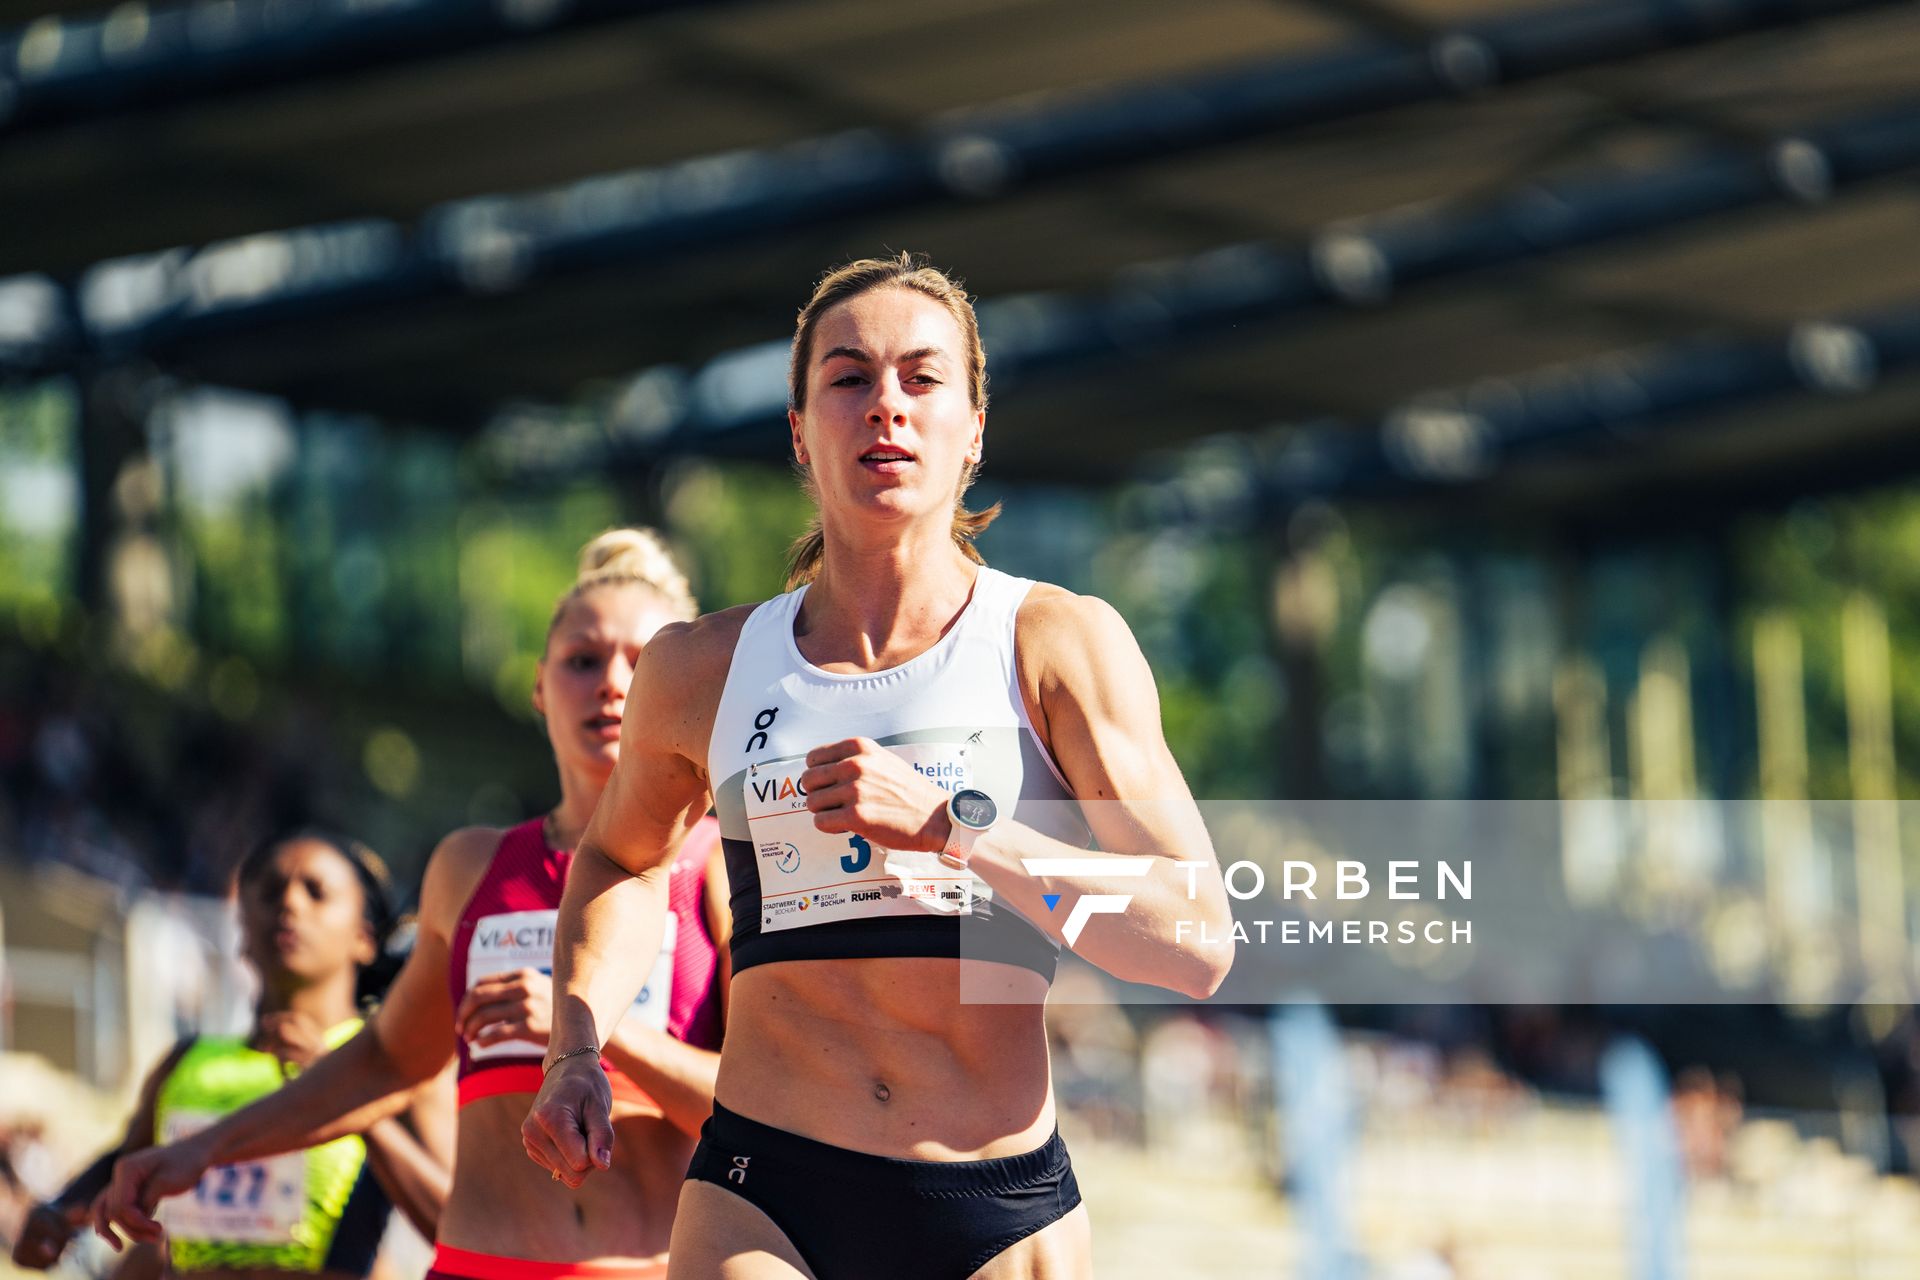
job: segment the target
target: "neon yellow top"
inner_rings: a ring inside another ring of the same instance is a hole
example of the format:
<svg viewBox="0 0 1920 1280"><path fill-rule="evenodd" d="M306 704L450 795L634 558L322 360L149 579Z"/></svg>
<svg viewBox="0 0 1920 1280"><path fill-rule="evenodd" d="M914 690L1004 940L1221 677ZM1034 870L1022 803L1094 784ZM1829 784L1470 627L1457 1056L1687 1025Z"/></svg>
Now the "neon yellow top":
<svg viewBox="0 0 1920 1280"><path fill-rule="evenodd" d="M348 1136L305 1151L208 1169L194 1192L163 1202L162 1219L168 1229L173 1267L179 1271L268 1268L312 1273L322 1271L343 1213L367 1157L364 1142L359 1136ZM167 1143L189 1136L280 1087L288 1077L281 1060L232 1037L197 1038L159 1088L155 1110L156 1141ZM329 1050L337 1048L362 1028L357 1017L329 1029L324 1038Z"/></svg>

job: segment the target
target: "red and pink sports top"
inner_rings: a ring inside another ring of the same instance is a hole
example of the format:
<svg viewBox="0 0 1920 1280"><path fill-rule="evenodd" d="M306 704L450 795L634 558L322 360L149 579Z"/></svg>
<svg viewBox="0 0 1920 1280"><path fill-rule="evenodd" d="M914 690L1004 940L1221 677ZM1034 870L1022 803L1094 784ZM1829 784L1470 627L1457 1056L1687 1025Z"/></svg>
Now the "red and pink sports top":
<svg viewBox="0 0 1920 1280"><path fill-rule="evenodd" d="M551 973L556 917L573 853L548 847L539 818L507 830L461 915L451 941L450 994L456 1009L473 982L488 975L525 968ZM718 822L707 816L689 833L669 871L669 912L660 947L644 987L628 1014L698 1048L718 1049L722 1030L717 948L708 929L704 908L707 869L719 839ZM458 1100L463 1107L479 1098L505 1093L538 1092L546 1044L518 1040L478 1046L462 1040L458 1047ZM657 1104L603 1058L616 1099L661 1113Z"/></svg>

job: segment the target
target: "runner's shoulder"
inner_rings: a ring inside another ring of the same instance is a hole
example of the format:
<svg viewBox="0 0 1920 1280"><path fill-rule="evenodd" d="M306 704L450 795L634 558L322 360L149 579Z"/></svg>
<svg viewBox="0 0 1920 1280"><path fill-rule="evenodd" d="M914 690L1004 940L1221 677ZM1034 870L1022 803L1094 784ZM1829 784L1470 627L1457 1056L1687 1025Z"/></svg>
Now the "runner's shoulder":
<svg viewBox="0 0 1920 1280"><path fill-rule="evenodd" d="M717 695L720 685L724 683L740 633L757 604L744 604L704 614L688 622L668 623L652 636L643 652L643 662L672 675L670 680L649 683L648 688L668 697Z"/></svg>
<svg viewBox="0 0 1920 1280"><path fill-rule="evenodd" d="M498 827L475 825L456 829L441 839L429 856L423 875L420 897L420 910L423 923L450 933L454 921L450 918L463 907L483 879L506 832Z"/></svg>
<svg viewBox="0 0 1920 1280"><path fill-rule="evenodd" d="M1015 641L1021 666L1039 673L1062 663L1084 664L1089 655L1109 654L1114 644L1137 650L1137 643L1125 619L1109 602L1097 596L1080 594L1050 583L1036 581L1023 600L1016 618Z"/></svg>
<svg viewBox="0 0 1920 1280"><path fill-rule="evenodd" d="M443 874L457 874L463 871L476 870L483 871L506 834L506 829L494 826L472 825L455 829L441 839L430 856L426 873L430 876L438 870Z"/></svg>

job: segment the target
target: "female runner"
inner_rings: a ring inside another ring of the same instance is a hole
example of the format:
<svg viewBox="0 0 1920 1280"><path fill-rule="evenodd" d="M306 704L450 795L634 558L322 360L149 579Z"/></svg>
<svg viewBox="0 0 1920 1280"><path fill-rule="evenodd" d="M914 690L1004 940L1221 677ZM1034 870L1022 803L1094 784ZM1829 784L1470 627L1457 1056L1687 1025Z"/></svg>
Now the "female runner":
<svg viewBox="0 0 1920 1280"><path fill-rule="evenodd" d="M118 1158L190 1135L254 1100L277 1092L292 1073L308 1069L361 1028L360 1003L377 995L383 980L379 967L393 922L384 864L356 841L323 832L302 831L267 841L246 857L236 875L244 953L262 983L254 1027L248 1037L192 1037L182 1041L147 1078L124 1140L37 1212L15 1248L15 1262L37 1270L53 1266ZM319 1145L271 1159L221 1163L194 1180L194 1194L169 1207L167 1249L173 1271L222 1280L300 1273L358 1280L371 1274L392 1204L401 1207L422 1232L430 1235L444 1199L446 1154L433 1155L396 1118L386 1117ZM451 1105L429 1086L414 1101L420 1112Z"/></svg>
<svg viewBox="0 0 1920 1280"><path fill-rule="evenodd" d="M506 831L473 827L452 833L436 848L425 871L415 948L367 1030L277 1096L192 1140L117 1169L109 1195L111 1216L137 1240L152 1234L151 1206L189 1186L209 1163L304 1145L388 1110L396 1097L458 1056L460 1108L452 1190L441 1220L433 1275L448 1280L635 1280L662 1275L677 1196L699 1128L710 1113L724 1010L725 887L715 823L699 827L666 871L672 920L607 1021L614 1033L590 1067L608 1087L618 1151L602 1162L616 1175L590 1187L562 1186L522 1156L520 1124L537 1087L553 1009L549 976L553 921L577 842L616 763L634 663L657 629L696 612L687 583L656 536L642 530L613 530L584 548L578 581L556 608L534 690L560 774L562 801L551 813Z"/></svg>
<svg viewBox="0 0 1920 1280"><path fill-rule="evenodd" d="M796 547L797 591L661 631L641 659L618 768L580 846L558 921L550 1072L524 1128L531 1155L571 1186L607 1164L609 1087L592 1060L657 932L674 849L712 801L719 814L732 892L735 991L714 1108L683 1193L671 1251L675 1279L811 1276L821 1279L1085 1276L1091 1271L1088 1225L1056 1125L1042 1015L1060 938L1112 975L1204 997L1224 978L1232 953L1194 939L1223 936L1231 917L1205 828L1162 734L1153 677L1125 623L1104 602L1001 574L982 564L970 541L988 519L960 505L983 454L985 363L970 303L946 275L905 258L857 262L826 277L799 316L790 372L792 448L819 506L818 527ZM1104 854L1042 834L1048 802L1076 797ZM1077 914L1076 901L1095 885L1107 910L1132 895L1124 914ZM1030 859L1073 860L1028 872Z"/></svg>

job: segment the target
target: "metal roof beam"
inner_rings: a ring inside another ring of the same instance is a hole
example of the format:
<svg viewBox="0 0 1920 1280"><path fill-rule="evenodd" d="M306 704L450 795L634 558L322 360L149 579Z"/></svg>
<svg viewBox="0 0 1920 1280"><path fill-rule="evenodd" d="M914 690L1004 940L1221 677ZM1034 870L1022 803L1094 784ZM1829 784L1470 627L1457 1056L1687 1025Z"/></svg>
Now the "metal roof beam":
<svg viewBox="0 0 1920 1280"><path fill-rule="evenodd" d="M1409 286L1472 274L1773 203L1823 201L1860 182L1920 169L1920 102L1862 117L1812 126L1765 147L1704 146L1663 167L1629 170L1611 166L1519 189L1503 200L1458 209L1430 208L1343 222L1302 244L1245 243L1170 262L1139 265L1119 274L1105 292L1038 292L984 300L978 307L998 389L1036 373L1095 360L1133 357L1247 322L1293 319L1330 306L1384 306ZM783 429L787 341L783 338L722 354L695 371L659 365L636 376L615 400L605 448L613 454L749 452ZM522 463L538 454L537 440L506 446Z"/></svg>
<svg viewBox="0 0 1920 1280"><path fill-rule="evenodd" d="M0 135L140 109L205 99L253 88L384 64L429 59L480 47L523 41L562 30L676 9L709 0L404 0L196 0L166 5L125 4L98 18L44 17L19 30L0 32Z"/></svg>
<svg viewBox="0 0 1920 1280"><path fill-rule="evenodd" d="M1706 336L1609 354L1513 377L1493 378L1412 399L1371 423L1326 420L1208 439L1193 445L1193 465L1174 479L1143 487L1134 496L1141 520L1245 527L1311 499L1375 499L1484 482L1515 461L1585 447L1617 447L1657 430L1683 430L1691 421L1788 395L1859 396L1895 375L1920 370L1920 299L1900 306L1842 320L1810 320L1762 337Z"/></svg>
<svg viewBox="0 0 1920 1280"><path fill-rule="evenodd" d="M56 362L63 350L112 356L165 352L166 346L311 314L439 296L508 291L539 277L938 202L1002 197L1024 185L1285 128L1343 118L1745 32L1899 2L1884 0L1586 0L1454 28L1422 48L1365 39L1328 54L1261 60L1196 76L990 105L942 117L911 133L850 130L776 148L749 150L596 177L531 194L485 196L437 205L412 230L384 219L306 228L98 264L79 284L82 330L39 345ZM247 257L255 269L235 270L235 257Z"/></svg>

